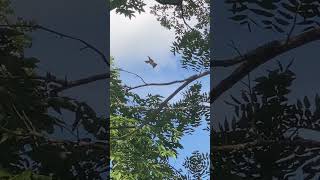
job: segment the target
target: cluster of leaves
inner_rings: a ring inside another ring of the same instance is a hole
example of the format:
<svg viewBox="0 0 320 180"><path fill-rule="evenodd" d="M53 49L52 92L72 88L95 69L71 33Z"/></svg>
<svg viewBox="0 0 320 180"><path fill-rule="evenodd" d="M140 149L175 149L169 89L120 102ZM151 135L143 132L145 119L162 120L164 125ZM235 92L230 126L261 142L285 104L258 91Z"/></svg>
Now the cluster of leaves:
<svg viewBox="0 0 320 180"><path fill-rule="evenodd" d="M134 15L137 11L139 13L144 12L144 7L146 4L142 1L144 0L110 0L109 2L110 7L110 11L115 9L116 13L122 14L131 19L131 18L136 16Z"/></svg>
<svg viewBox="0 0 320 180"><path fill-rule="evenodd" d="M82 130L89 133L93 136L93 140L98 139L102 140L106 139L106 132L103 118L97 117L93 109L87 104L68 97L62 97L58 96L52 97L49 92L53 89L48 88L48 83L52 80L45 78L41 78L34 73L37 61L33 58L22 58L11 55L2 54L1 61L1 81L1 90L0 94L1 98L0 108L1 122L1 148L4 151L0 157L2 166L17 171L28 169L36 170L40 172L48 174L53 173L61 177L72 177L77 175L71 172L72 166L77 165L74 170L78 172L86 172L91 167L91 173L97 171L94 167L98 162L103 164L103 152L91 149L91 152L85 152L90 149L77 149L71 144L59 144L52 143L43 137L35 138L32 134L42 133L55 135L58 133L55 127L68 130L68 124L57 116L55 113L50 113L50 110L55 110L58 114L63 114L62 110L71 112L75 114L74 124L78 121ZM65 152L69 152L68 158L58 158ZM97 176L98 178L99 173L94 176L90 176L90 178ZM77 137L78 141L82 137ZM63 161L64 166L60 166ZM86 162L89 164L82 165ZM82 162L78 162L80 158Z"/></svg>
<svg viewBox="0 0 320 180"><path fill-rule="evenodd" d="M34 173L31 171L25 171L19 174L15 174L15 175L9 173L9 172L2 170L0 170L0 179L5 180L52 180L52 178L48 176L39 175Z"/></svg>
<svg viewBox="0 0 320 180"><path fill-rule="evenodd" d="M117 179L170 179L179 177L175 169L173 169L169 163L169 158L176 158L178 149L183 148L179 141L184 134L193 132L194 128L200 125L201 118L208 109L200 105L206 97L201 93L201 85L196 83L183 93L183 98L175 103L166 105L159 115L155 113L157 109L163 100L161 96L148 94L144 99L132 92L127 91L121 83L118 72L113 68L110 81L111 113L110 125L111 133L111 156L112 166L111 177ZM146 121L149 122L141 128L138 127Z"/></svg>
<svg viewBox="0 0 320 180"><path fill-rule="evenodd" d="M171 51L175 54L181 54L182 56L181 62L183 67L192 69L196 71L204 70L209 68L209 12L210 14L209 5L209 1L201 0L184 0L181 5L166 5L160 4L154 5L151 9L151 13L156 16L161 25L169 29L175 29L175 40L173 43Z"/></svg>
<svg viewBox="0 0 320 180"><path fill-rule="evenodd" d="M265 29L269 29L281 33L290 33L293 29L297 28L301 31L306 31L314 28L319 26L320 8L320 4L318 0L263 0L259 1L243 0L226 0L225 2L231 6L230 11L234 14L230 18L235 21L242 25L246 25L251 30L252 25L256 25Z"/></svg>
<svg viewBox="0 0 320 180"><path fill-rule="evenodd" d="M234 108L235 114L231 121L226 119L224 123L224 128L221 124L219 130L215 130L211 132L212 139L211 146L231 145L259 141L268 143L240 149L216 151L212 150L212 174L214 178L231 179L240 179L245 177L249 179L260 178L272 179L274 177L280 179L287 179L291 176L294 176L298 168L301 168L306 175L305 179L314 179L317 175L316 165L319 161L318 157L319 155L317 150L305 145L294 142L301 137L298 136L299 129L308 129L320 132L320 99L318 95L315 98L315 107L313 111L311 109L311 104L308 98L304 97L303 104L299 99L296 103L290 104L287 96L290 92L290 86L295 78L295 74L287 68L283 68L281 64L278 69L270 71L267 76L263 76L255 79L256 83L252 90L242 91L242 101L232 96L233 102L225 102ZM314 160L314 162L309 161Z"/></svg>
<svg viewBox="0 0 320 180"><path fill-rule="evenodd" d="M52 93L55 89L65 85L49 72L46 77L36 73L37 65L39 62L37 59L24 57L24 49L30 47L30 40L24 32L32 30L29 28L20 28L21 23L27 22L19 18L10 28L1 27L0 46L0 95L1 99L0 106L0 147L1 151L0 160L1 169L5 170L17 177L22 176L26 179L31 178L30 172L41 174L58 179L72 179L81 177L83 179L101 179L101 173L108 168L106 165L108 161L104 150L88 146L77 146L79 141L94 142L98 140L105 142L107 135L107 131L105 125L106 119L97 116L93 109L86 103L67 97L60 96L58 93ZM1 13L4 13L7 8L1 6L8 5L5 1L0 1ZM68 113L76 118L65 121L61 119ZM72 132L71 128L77 129L80 134L89 134L82 137ZM53 137L61 136L62 131L63 138L55 140ZM3 23L3 25L9 25L7 18ZM35 173L32 178L36 179ZM60 127L61 131L57 128Z"/></svg>
<svg viewBox="0 0 320 180"><path fill-rule="evenodd" d="M209 154L207 153L201 153L198 151L194 151L190 157L185 158L185 161L183 165L188 171L189 174L184 177L183 179L191 180L192 179L201 179L208 178L210 173L210 167L209 169L210 163Z"/></svg>

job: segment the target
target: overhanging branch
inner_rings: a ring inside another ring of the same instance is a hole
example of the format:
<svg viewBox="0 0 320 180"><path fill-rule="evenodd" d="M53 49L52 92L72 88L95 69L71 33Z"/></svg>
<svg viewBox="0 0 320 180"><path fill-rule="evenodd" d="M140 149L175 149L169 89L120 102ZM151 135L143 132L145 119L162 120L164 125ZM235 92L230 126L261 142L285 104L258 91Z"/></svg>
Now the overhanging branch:
<svg viewBox="0 0 320 180"><path fill-rule="evenodd" d="M38 29L54 34L64 38L66 38L77 41L81 43L86 47L84 48L88 48L92 50L100 56L104 62L105 63L109 66L110 66L110 64L107 58L104 54L104 53L94 46L86 41L83 40L77 37L76 37L59 32L48 28L40 25L6 25L1 24L0 27L19 28L25 28Z"/></svg>
<svg viewBox="0 0 320 180"><path fill-rule="evenodd" d="M86 84L87 84L100 80L102 80L110 78L110 74L108 73L100 73L102 74L98 74L94 75L84 78L72 81L67 81L67 82L63 80L54 80L54 82L58 83L63 86L60 87L52 90L54 91L52 92L59 92L75 87L80 86Z"/></svg>
<svg viewBox="0 0 320 180"><path fill-rule="evenodd" d="M288 40L276 40L265 44L253 50L246 54L241 57L238 56L224 62L242 62L242 64L233 71L228 77L223 80L215 87L210 91L210 103L212 103L220 96L225 92L231 88L239 81L256 68L261 65L277 56L287 52L293 49L307 44L311 42L316 41L320 39L320 28L315 29L311 30L292 37Z"/></svg>

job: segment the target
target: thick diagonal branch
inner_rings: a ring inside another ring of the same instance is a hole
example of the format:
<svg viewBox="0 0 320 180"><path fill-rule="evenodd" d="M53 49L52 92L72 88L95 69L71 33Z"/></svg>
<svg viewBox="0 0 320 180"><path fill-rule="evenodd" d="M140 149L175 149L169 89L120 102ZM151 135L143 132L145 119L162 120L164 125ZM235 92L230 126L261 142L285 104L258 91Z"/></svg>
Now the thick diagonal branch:
<svg viewBox="0 0 320 180"><path fill-rule="evenodd" d="M54 80L54 82L58 83L62 86L61 87L54 89L53 92L59 92L72 88L87 84L100 80L104 80L110 78L110 74L108 73L100 73L102 74L98 74L94 75L84 78L72 81L56 80Z"/></svg>
<svg viewBox="0 0 320 180"><path fill-rule="evenodd" d="M231 62L242 61L244 62L232 72L228 77L223 80L215 87L210 91L210 103L212 103L220 96L225 92L231 88L239 81L256 68L277 56L287 52L293 49L307 44L311 42L316 41L320 39L320 28L316 28L307 32L305 32L290 38L289 40L276 40L265 44L253 50L246 54L241 57L236 57L227 61Z"/></svg>

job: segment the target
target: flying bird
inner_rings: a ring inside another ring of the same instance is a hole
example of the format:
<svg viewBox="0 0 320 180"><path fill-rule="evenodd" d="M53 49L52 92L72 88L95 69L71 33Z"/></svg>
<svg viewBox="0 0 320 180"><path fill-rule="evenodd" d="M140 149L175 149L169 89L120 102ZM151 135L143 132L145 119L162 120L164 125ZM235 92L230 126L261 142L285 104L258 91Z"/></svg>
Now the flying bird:
<svg viewBox="0 0 320 180"><path fill-rule="evenodd" d="M154 69L157 65L157 63L155 63L155 61L148 56L148 61L145 61L145 63L150 64Z"/></svg>

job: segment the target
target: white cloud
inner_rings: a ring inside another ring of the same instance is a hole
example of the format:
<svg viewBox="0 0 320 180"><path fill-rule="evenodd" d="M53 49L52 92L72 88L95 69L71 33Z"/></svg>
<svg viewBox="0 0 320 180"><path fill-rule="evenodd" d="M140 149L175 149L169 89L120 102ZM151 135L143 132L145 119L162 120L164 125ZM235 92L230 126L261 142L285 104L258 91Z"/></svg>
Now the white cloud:
<svg viewBox="0 0 320 180"><path fill-rule="evenodd" d="M141 70L145 70L146 65L143 61L147 60L147 56L154 58L158 64L158 68L154 70L165 68L175 69L177 64L176 56L175 58L170 51L170 47L174 39L174 33L163 27L160 24L156 19L155 16L149 13L149 9L150 8L146 7L146 12L141 14L136 14L131 20L123 15L116 14L113 10L111 13L111 21L110 25L111 39L111 55L115 57L115 60L119 66L128 69Z"/></svg>

